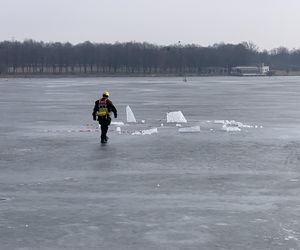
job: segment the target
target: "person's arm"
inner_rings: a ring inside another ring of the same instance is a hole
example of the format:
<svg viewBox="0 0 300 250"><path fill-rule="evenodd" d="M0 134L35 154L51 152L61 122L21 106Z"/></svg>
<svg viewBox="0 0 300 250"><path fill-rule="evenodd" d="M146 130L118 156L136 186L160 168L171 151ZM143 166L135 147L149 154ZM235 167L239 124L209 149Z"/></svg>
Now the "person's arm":
<svg viewBox="0 0 300 250"><path fill-rule="evenodd" d="M112 111L114 114L114 118L117 118L117 110L113 104L112 105Z"/></svg>
<svg viewBox="0 0 300 250"><path fill-rule="evenodd" d="M114 113L114 117L117 118L117 110L111 101L109 99L109 107L110 111Z"/></svg>
<svg viewBox="0 0 300 250"><path fill-rule="evenodd" d="M96 101L95 104L92 115L93 116L93 120L96 120L96 113L98 110L98 102L100 101Z"/></svg>

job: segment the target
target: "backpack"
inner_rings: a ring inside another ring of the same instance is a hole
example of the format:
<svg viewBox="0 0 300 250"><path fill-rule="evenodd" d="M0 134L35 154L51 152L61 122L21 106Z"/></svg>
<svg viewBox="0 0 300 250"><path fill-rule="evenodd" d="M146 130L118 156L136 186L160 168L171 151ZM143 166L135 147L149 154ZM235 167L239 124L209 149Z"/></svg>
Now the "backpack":
<svg viewBox="0 0 300 250"><path fill-rule="evenodd" d="M96 112L96 116L101 117L103 117L108 116L109 112L108 111L107 103L107 99L103 99L105 100L99 100L98 111Z"/></svg>

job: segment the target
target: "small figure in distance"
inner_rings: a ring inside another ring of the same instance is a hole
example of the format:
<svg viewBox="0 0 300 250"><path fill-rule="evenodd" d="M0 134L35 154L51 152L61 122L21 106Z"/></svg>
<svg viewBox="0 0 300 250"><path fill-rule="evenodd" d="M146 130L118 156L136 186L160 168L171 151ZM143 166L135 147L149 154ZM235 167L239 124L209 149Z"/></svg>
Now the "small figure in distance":
<svg viewBox="0 0 300 250"><path fill-rule="evenodd" d="M108 98L109 97L109 93L108 91L104 91L101 99L96 101L92 115L93 115L93 120L97 119L99 123L101 126L101 143L107 143L108 138L107 135L108 128L111 123L110 111L114 113L114 117L117 118L117 110L113 104Z"/></svg>

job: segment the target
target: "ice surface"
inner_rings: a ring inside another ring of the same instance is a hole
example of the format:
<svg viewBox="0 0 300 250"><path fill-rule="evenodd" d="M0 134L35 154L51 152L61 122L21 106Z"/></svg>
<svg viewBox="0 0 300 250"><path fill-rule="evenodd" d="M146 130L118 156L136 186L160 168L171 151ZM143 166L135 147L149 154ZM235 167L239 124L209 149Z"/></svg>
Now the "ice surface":
<svg viewBox="0 0 300 250"><path fill-rule="evenodd" d="M182 112L180 111L176 111L172 112L168 112L167 115L167 123L187 123L187 121Z"/></svg>
<svg viewBox="0 0 300 250"><path fill-rule="evenodd" d="M188 85L184 85L184 96L180 95L183 87L181 78L156 77L146 78L135 77L77 78L48 79L44 78L0 80L0 223L0 248L4 250L22 249L67 250L107 249L112 250L153 249L176 250L182 249L195 250L229 249L234 250L281 249L299 249L300 167L300 118L300 77L275 77L262 78L222 77L190 77ZM99 83L113 94L114 103L119 110L119 118L125 122L125 126L111 126L108 133L109 141L105 146L100 145L100 131L92 120L91 114ZM189 123L183 126L201 125L201 133L179 133L175 123L168 127L164 119L169 106L189 114ZM224 123L213 124L214 119L232 118L247 125L257 121L258 129L241 128L241 132L229 133L220 131ZM127 124L125 106L132 99L148 124ZM158 127L158 134L130 136L132 132L150 129ZM122 135L118 135L115 127L122 127ZM80 129L93 131L81 134ZM76 111L70 111L70 103ZM81 126L92 122L92 126ZM48 84L53 86L49 92Z"/></svg>
<svg viewBox="0 0 300 250"><path fill-rule="evenodd" d="M194 127L189 127L179 128L179 129L178 131L182 133L189 133L200 132L200 126L192 126Z"/></svg>
<svg viewBox="0 0 300 250"><path fill-rule="evenodd" d="M127 105L126 108L126 112L127 122L130 123L136 123L136 120L134 114L129 105Z"/></svg>

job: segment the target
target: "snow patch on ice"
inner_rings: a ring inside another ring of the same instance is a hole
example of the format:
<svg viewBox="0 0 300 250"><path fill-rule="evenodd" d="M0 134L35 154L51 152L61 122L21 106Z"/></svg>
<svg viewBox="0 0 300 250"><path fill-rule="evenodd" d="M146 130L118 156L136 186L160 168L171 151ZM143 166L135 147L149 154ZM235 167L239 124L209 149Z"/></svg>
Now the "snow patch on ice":
<svg viewBox="0 0 300 250"><path fill-rule="evenodd" d="M156 128L152 128L152 129L137 131L133 132L132 135L150 135L156 133L158 133L158 129Z"/></svg>
<svg viewBox="0 0 300 250"><path fill-rule="evenodd" d="M130 123L136 123L136 120L134 114L129 105L127 105L126 108L126 112L127 122Z"/></svg>
<svg viewBox="0 0 300 250"><path fill-rule="evenodd" d="M216 120L212 123L217 124L224 124L225 122L225 120Z"/></svg>
<svg viewBox="0 0 300 250"><path fill-rule="evenodd" d="M236 132L241 131L241 128L253 128L253 126L244 124L240 122L238 122L234 120L228 121L230 120L215 120L214 123L217 124L223 124L222 128L224 131L231 132Z"/></svg>
<svg viewBox="0 0 300 250"><path fill-rule="evenodd" d="M125 125L124 122L117 122L113 121L112 123L111 121L111 125L120 126L124 126Z"/></svg>
<svg viewBox="0 0 300 250"><path fill-rule="evenodd" d="M284 232L285 231L288 235L284 238L286 241L292 240L299 241L299 235L300 233L292 230L290 229L282 228Z"/></svg>
<svg viewBox="0 0 300 250"><path fill-rule="evenodd" d="M200 132L200 126L192 126L194 127L189 127L179 128L179 129L178 131L182 133L191 133Z"/></svg>
<svg viewBox="0 0 300 250"><path fill-rule="evenodd" d="M238 132L242 130L238 127L233 126L229 126L225 124L222 126L222 129L227 132Z"/></svg>
<svg viewBox="0 0 300 250"><path fill-rule="evenodd" d="M292 240L294 240L298 241L298 238L296 236L290 235L286 237L285 238L286 241Z"/></svg>
<svg viewBox="0 0 300 250"><path fill-rule="evenodd" d="M215 120L214 123L217 124L221 124L234 127L245 128L253 128L253 126L244 124L240 122L233 120Z"/></svg>
<svg viewBox="0 0 300 250"><path fill-rule="evenodd" d="M176 111L172 112L168 112L167 115L167 123L187 123L187 121L182 112L180 111Z"/></svg>

